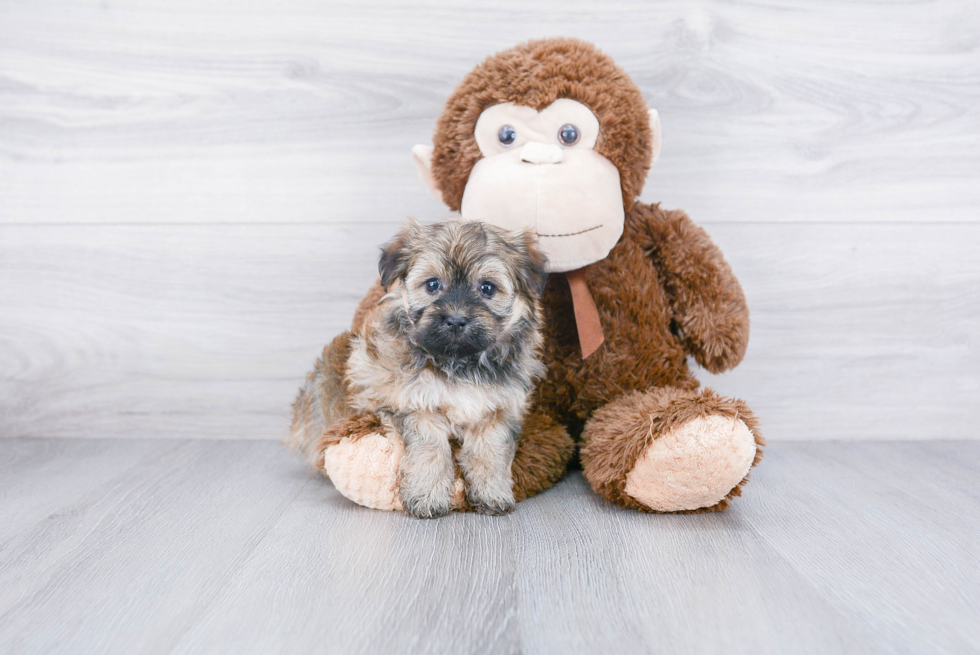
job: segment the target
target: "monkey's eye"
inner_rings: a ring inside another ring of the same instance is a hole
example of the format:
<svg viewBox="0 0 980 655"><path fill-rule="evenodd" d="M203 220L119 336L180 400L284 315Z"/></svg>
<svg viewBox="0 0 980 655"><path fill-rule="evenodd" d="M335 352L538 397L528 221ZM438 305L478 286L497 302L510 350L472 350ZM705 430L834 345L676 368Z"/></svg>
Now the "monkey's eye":
<svg viewBox="0 0 980 655"><path fill-rule="evenodd" d="M516 129L509 125L503 125L498 132L498 139L500 143L506 146L512 145L515 141L517 137Z"/></svg>
<svg viewBox="0 0 980 655"><path fill-rule="evenodd" d="M438 278L431 278L425 281L425 290L431 294L436 294L441 288L441 284Z"/></svg>
<svg viewBox="0 0 980 655"><path fill-rule="evenodd" d="M560 128L558 136L561 143L567 146L571 146L578 142L580 138L580 133L577 127L571 124L565 124Z"/></svg>
<svg viewBox="0 0 980 655"><path fill-rule="evenodd" d="M486 280L481 283L480 289L480 293L485 297L489 299L493 297L497 293L497 288L495 284L487 280Z"/></svg>

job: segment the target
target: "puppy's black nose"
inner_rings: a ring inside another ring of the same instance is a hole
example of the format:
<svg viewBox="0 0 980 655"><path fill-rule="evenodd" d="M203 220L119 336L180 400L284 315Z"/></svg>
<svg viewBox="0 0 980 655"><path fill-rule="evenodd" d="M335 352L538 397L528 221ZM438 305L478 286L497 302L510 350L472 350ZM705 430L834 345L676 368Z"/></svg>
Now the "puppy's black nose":
<svg viewBox="0 0 980 655"><path fill-rule="evenodd" d="M456 314L458 315L449 315L445 316L444 321L445 326L452 331L456 332L460 332L465 328L469 321L469 319L463 316Z"/></svg>

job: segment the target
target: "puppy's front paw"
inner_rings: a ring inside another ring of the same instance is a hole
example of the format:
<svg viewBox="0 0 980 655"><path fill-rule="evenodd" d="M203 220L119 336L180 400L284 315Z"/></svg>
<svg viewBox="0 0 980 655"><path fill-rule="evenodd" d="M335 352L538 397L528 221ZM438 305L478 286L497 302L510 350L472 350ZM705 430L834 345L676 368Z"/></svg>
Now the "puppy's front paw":
<svg viewBox="0 0 980 655"><path fill-rule="evenodd" d="M451 493L432 492L424 494L411 496L402 491L401 496L402 503L407 513L414 518L437 518L447 515L451 510Z"/></svg>
<svg viewBox="0 0 980 655"><path fill-rule="evenodd" d="M514 510L516 503L512 491L502 493L495 497L479 493L472 490L467 490L467 501L475 512L488 515L504 515Z"/></svg>

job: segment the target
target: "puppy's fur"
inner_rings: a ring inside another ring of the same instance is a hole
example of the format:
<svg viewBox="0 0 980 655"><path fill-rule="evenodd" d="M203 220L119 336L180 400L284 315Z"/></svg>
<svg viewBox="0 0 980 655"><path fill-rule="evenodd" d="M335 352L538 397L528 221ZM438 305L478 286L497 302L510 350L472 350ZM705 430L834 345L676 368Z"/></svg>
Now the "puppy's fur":
<svg viewBox="0 0 980 655"><path fill-rule="evenodd" d="M458 461L466 486L467 501L477 511L490 514L508 513L514 506L511 466L533 384L545 373L540 357L540 296L546 281L545 260L529 233L510 234L487 224L454 221L426 226L413 222L384 247L379 267L386 294L365 318L362 330L352 338L347 373L351 411L372 412L398 429L407 448L399 470L399 494L408 513L417 518L442 516L450 511L454 472L451 441L459 442Z"/></svg>

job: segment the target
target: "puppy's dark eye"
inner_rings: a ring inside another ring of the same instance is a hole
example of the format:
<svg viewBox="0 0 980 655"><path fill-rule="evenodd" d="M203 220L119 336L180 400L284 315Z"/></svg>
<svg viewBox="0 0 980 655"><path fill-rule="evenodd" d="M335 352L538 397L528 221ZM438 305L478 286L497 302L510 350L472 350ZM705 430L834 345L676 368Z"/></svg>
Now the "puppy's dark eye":
<svg viewBox="0 0 980 655"><path fill-rule="evenodd" d="M511 125L503 125L498 132L498 139L500 143L506 146L510 146L515 142L517 135L516 131Z"/></svg>
<svg viewBox="0 0 980 655"><path fill-rule="evenodd" d="M437 293L441 289L441 284L438 278L429 278L425 283L425 287L427 291L431 294Z"/></svg>
<svg viewBox="0 0 980 655"><path fill-rule="evenodd" d="M482 281L480 288L480 292L483 296L487 298L491 298L495 295L497 291L497 287L492 282L488 281Z"/></svg>
<svg viewBox="0 0 980 655"><path fill-rule="evenodd" d="M559 129L559 139L562 144L567 146L571 146L578 142L580 138L580 133L577 127L571 124L566 124Z"/></svg>

